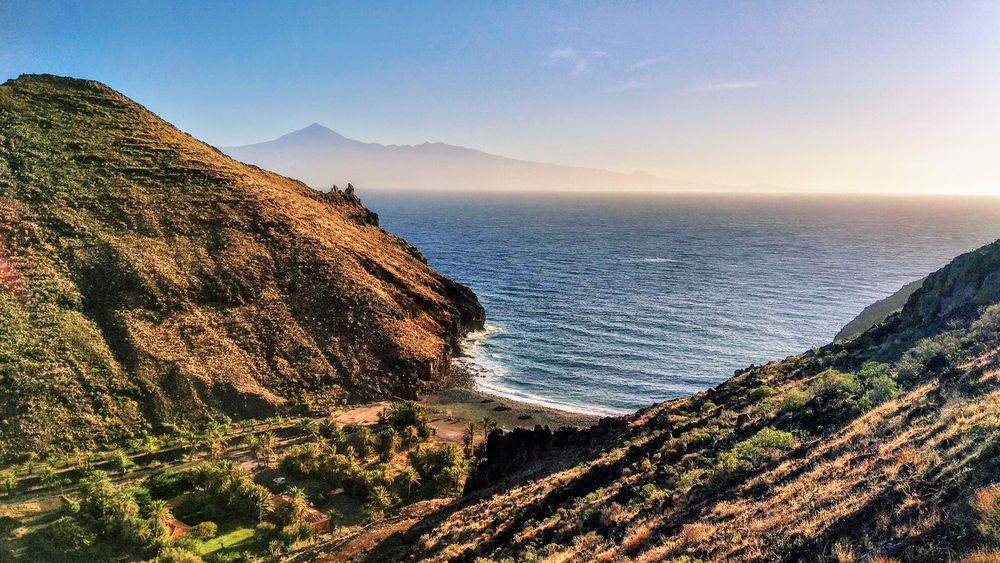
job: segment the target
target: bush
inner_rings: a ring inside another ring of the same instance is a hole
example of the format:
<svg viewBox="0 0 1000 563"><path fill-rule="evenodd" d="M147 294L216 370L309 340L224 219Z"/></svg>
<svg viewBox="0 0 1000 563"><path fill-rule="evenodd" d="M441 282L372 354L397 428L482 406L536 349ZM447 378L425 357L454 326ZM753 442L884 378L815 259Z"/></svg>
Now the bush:
<svg viewBox="0 0 1000 563"><path fill-rule="evenodd" d="M78 552L94 544L96 537L94 533L80 525L76 520L71 517L62 517L51 525L46 531L49 538L53 544L53 546L66 553Z"/></svg>
<svg viewBox="0 0 1000 563"><path fill-rule="evenodd" d="M990 486L980 489L976 492L972 500L972 505L977 514L978 518L977 526L982 534L991 541L996 543L1000 543L1000 484Z"/></svg>
<svg viewBox="0 0 1000 563"><path fill-rule="evenodd" d="M757 402L770 397L774 394L774 390L770 387L766 386L761 386L751 390L748 397L751 402Z"/></svg>
<svg viewBox="0 0 1000 563"><path fill-rule="evenodd" d="M168 547L161 550L155 561L158 563L203 563L203 559L196 554L181 548L175 547Z"/></svg>
<svg viewBox="0 0 1000 563"><path fill-rule="evenodd" d="M936 337L921 340L905 353L896 364L896 370L899 378L906 380L913 380L928 372L937 373L954 364L963 354L958 339L951 335L941 335Z"/></svg>
<svg viewBox="0 0 1000 563"><path fill-rule="evenodd" d="M205 521L193 526L189 532L190 536L200 539L206 539L214 537L217 533L218 528L216 523L209 521Z"/></svg>
<svg viewBox="0 0 1000 563"><path fill-rule="evenodd" d="M405 438L415 439L417 441L426 441L431 435L430 428L422 408L413 401L395 402L380 413L380 421L390 426Z"/></svg>
<svg viewBox="0 0 1000 563"><path fill-rule="evenodd" d="M812 394L808 388L799 388L797 387L790 390L784 397L780 405L780 412L790 412L797 411L805 407L813 397Z"/></svg>
<svg viewBox="0 0 1000 563"><path fill-rule="evenodd" d="M848 395L859 392L861 388L858 378L851 374L846 374L833 369L829 369L816 376L811 384L811 388L814 395L823 398L828 398L840 395Z"/></svg>

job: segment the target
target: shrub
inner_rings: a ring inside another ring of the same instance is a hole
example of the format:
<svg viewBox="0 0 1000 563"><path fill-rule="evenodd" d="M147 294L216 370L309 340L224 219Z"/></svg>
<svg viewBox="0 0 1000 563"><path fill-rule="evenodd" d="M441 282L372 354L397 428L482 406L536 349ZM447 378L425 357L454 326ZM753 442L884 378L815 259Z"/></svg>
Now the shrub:
<svg viewBox="0 0 1000 563"><path fill-rule="evenodd" d="M52 542L53 546L66 553L78 552L94 544L96 539L95 535L89 530L80 525L74 518L66 516L55 521L46 531L48 536Z"/></svg>
<svg viewBox="0 0 1000 563"><path fill-rule="evenodd" d="M206 539L214 537L217 533L218 528L215 522L205 521L193 526L189 532L190 536L200 539Z"/></svg>
<svg viewBox="0 0 1000 563"><path fill-rule="evenodd" d="M774 394L774 390L770 387L766 386L761 386L756 388L755 388L749 393L748 397L751 402L757 402L770 397Z"/></svg>
<svg viewBox="0 0 1000 563"><path fill-rule="evenodd" d="M786 394L782 400L780 407L780 412L788 412L797 411L803 408L813 397L812 393L806 388L797 388L792 389Z"/></svg>
<svg viewBox="0 0 1000 563"><path fill-rule="evenodd" d="M771 456L780 451L789 449L795 446L797 441L791 433L770 428L764 428L749 439L735 445L732 452L741 458L747 460L756 465L760 461Z"/></svg>
<svg viewBox="0 0 1000 563"><path fill-rule="evenodd" d="M833 369L829 369L816 376L811 384L814 395L822 398L826 398L838 395L848 395L860 391L861 387L857 377L851 374L846 374Z"/></svg>
<svg viewBox="0 0 1000 563"><path fill-rule="evenodd" d="M896 370L899 377L904 380L911 380L915 379L925 372L938 372L951 365L960 358L962 354L959 341L953 336L947 334L921 340L905 353L896 364Z"/></svg>
<svg viewBox="0 0 1000 563"><path fill-rule="evenodd" d="M976 492L972 500L972 505L977 514L978 518L977 526L982 534L991 541L996 542L1000 542L1000 484L996 484L991 486L980 489Z"/></svg>
<svg viewBox="0 0 1000 563"><path fill-rule="evenodd" d="M405 437L411 437L421 441L427 440L431 433L427 420L422 408L413 401L405 401L394 403L382 411L380 415L380 421L387 424Z"/></svg>
<svg viewBox="0 0 1000 563"><path fill-rule="evenodd" d="M973 322L970 328L970 332L968 338L981 349L988 349L1000 347L1000 304L994 304L985 309L979 319Z"/></svg>
<svg viewBox="0 0 1000 563"><path fill-rule="evenodd" d="M155 561L158 563L203 563L203 559L196 554L178 547L168 547L161 550Z"/></svg>
<svg viewBox="0 0 1000 563"><path fill-rule="evenodd" d="M143 481L143 487L148 490L151 497L155 499L169 499L180 495L193 489L194 485L189 472L177 472L166 469L162 469L152 474Z"/></svg>

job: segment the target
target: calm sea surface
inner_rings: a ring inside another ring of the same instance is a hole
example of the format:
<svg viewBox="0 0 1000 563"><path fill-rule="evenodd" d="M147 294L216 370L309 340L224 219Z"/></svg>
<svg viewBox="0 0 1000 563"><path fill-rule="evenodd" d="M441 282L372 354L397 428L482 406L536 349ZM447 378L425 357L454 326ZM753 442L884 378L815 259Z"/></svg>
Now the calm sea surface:
<svg viewBox="0 0 1000 563"><path fill-rule="evenodd" d="M480 195L362 192L366 205L380 214L383 227L417 245L435 269L473 288L486 308L489 330L470 348L479 386L496 393L571 410L617 414L703 390L729 377L735 369L780 358L826 343L865 306L949 262L954 256L1000 237L1000 199L945 198L641 195Z"/></svg>

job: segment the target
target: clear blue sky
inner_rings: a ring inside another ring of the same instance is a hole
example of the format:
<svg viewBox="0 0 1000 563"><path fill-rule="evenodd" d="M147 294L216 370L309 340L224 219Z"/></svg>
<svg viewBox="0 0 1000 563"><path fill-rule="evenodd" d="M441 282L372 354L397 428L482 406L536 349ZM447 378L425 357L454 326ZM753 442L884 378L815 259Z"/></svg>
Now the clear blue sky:
<svg viewBox="0 0 1000 563"><path fill-rule="evenodd" d="M97 79L130 96L193 135L217 145L243 144L272 138L317 121L353 138L386 143L449 142L520 158L624 170L641 169L671 178L734 186L773 184L797 190L997 192L1000 174L1000 2L677 2L407 2L403 3L142 1L112 2L5 0L0 1L0 80L26 72L45 72Z"/></svg>

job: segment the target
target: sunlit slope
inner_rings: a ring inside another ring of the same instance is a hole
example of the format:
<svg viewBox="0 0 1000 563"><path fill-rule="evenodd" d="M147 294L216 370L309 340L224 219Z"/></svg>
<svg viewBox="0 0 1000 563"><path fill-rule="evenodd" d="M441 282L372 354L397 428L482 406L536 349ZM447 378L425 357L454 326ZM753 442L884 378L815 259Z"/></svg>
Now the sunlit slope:
<svg viewBox="0 0 1000 563"><path fill-rule="evenodd" d="M482 325L483 312L472 292L432 271L413 247L377 227L377 219L351 194L319 194L298 182L235 161L178 130L134 102L98 83L50 76L24 76L0 86L0 455L53 446L65 449L225 414L236 417L268 415L293 400L321 404L345 398L412 396L446 372L454 342L464 330Z"/></svg>

